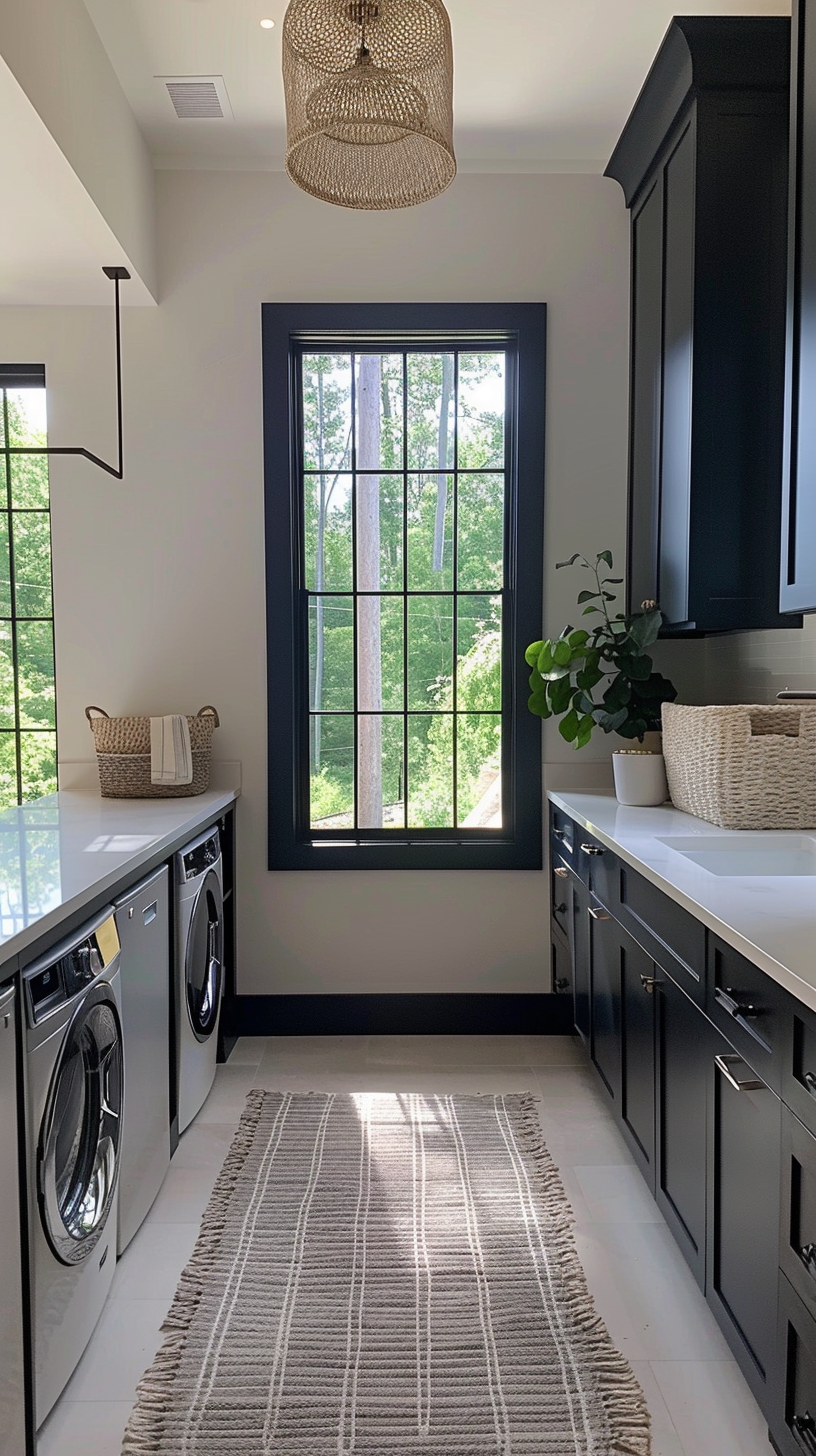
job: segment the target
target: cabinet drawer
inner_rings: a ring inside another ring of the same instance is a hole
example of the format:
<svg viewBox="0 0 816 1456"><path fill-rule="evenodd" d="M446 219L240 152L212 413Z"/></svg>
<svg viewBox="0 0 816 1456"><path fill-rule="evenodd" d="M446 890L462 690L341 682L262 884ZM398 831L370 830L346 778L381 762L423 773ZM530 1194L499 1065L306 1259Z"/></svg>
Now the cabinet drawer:
<svg viewBox="0 0 816 1456"><path fill-rule="evenodd" d="M782 1375L773 1419L771 1423L776 1448L787 1456L816 1456L816 1326L811 1316L784 1275L780 1272L779 1285L780 1352L782 1363Z"/></svg>
<svg viewBox="0 0 816 1456"><path fill-rule="evenodd" d="M550 886L551 902L551 914L554 923L565 937L569 935L571 903L571 871L561 858L553 856L551 860Z"/></svg>
<svg viewBox="0 0 816 1456"><path fill-rule="evenodd" d="M579 831L578 827L570 817L561 810L550 804L550 848L552 861L561 858L568 866L574 866L575 860L575 839Z"/></svg>
<svg viewBox="0 0 816 1456"><path fill-rule="evenodd" d="M816 1318L816 1139L787 1108L783 1108L783 1128L780 1245L779 1264L812 1315Z"/></svg>
<svg viewBox="0 0 816 1456"><path fill-rule="evenodd" d="M704 1005L706 930L702 924L630 867L621 863L619 872L620 892L619 917L633 936L699 1006Z"/></svg>
<svg viewBox="0 0 816 1456"><path fill-rule="evenodd" d="M808 1008L791 999L791 1009L787 1017L787 1030L782 1079L782 1100L791 1108L810 1131L816 1134L816 1015Z"/></svg>
<svg viewBox="0 0 816 1456"><path fill-rule="evenodd" d="M708 980L706 1010L711 1019L766 1083L776 1091L780 1091L783 1054L782 1047L788 1002L785 993L761 970L715 936L710 935L708 950Z"/></svg>

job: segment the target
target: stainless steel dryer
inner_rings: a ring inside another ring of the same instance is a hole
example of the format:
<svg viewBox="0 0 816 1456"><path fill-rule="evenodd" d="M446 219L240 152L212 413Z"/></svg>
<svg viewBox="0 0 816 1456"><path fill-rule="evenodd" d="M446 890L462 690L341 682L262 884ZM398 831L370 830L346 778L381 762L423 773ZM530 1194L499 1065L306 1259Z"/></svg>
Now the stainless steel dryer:
<svg viewBox="0 0 816 1456"><path fill-rule="evenodd" d="M223 987L223 882L221 848L218 827L211 826L175 856L176 935L176 1002L178 1093L178 1125L180 1134L190 1124L206 1100L215 1079L218 1023Z"/></svg>
<svg viewBox="0 0 816 1456"><path fill-rule="evenodd" d="M22 971L26 1024L27 1135L29 1150L29 1188L36 1425L41 1426L73 1373L100 1316L115 1270L120 1134L124 1095L124 1071L119 980L119 941L112 908L107 907L77 932Z"/></svg>

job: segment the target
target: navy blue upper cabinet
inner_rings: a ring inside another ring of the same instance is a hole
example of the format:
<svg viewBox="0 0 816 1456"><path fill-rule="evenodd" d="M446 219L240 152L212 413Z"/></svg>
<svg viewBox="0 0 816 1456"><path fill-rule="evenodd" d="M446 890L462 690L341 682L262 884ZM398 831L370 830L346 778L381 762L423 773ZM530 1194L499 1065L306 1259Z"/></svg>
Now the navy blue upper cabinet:
<svg viewBox="0 0 816 1456"><path fill-rule="evenodd" d="M673 21L605 172L621 184L631 216L631 371L629 493L628 606L635 611L645 599L658 600L665 614L667 634L704 633L792 626L778 605L784 409L790 21L775 17L680 17Z"/></svg>
<svg viewBox="0 0 816 1456"><path fill-rule="evenodd" d="M811 0L793 0L791 127L791 164L788 299L788 337L786 379L786 428L783 491L780 605L785 612L816 611L816 4Z"/></svg>

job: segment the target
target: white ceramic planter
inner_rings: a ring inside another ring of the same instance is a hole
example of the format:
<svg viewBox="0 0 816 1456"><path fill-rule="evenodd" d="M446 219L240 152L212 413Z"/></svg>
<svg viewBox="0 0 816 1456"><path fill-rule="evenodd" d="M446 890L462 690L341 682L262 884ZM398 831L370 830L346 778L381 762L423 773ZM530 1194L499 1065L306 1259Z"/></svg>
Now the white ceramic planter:
<svg viewBox="0 0 816 1456"><path fill-rule="evenodd" d="M663 754L645 749L614 751L612 758L616 797L621 804L632 806L656 806L665 802L669 796Z"/></svg>

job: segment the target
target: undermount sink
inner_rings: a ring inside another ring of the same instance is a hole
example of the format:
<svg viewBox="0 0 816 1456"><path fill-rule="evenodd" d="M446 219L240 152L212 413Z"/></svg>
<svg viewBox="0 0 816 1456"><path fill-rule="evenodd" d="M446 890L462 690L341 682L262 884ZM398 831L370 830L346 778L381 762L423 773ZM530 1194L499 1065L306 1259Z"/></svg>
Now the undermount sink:
<svg viewBox="0 0 816 1456"><path fill-rule="evenodd" d="M661 843L714 875L734 877L787 877L816 876L816 838L806 836L782 835L767 832L751 833L740 832L739 836L706 836L662 837Z"/></svg>

